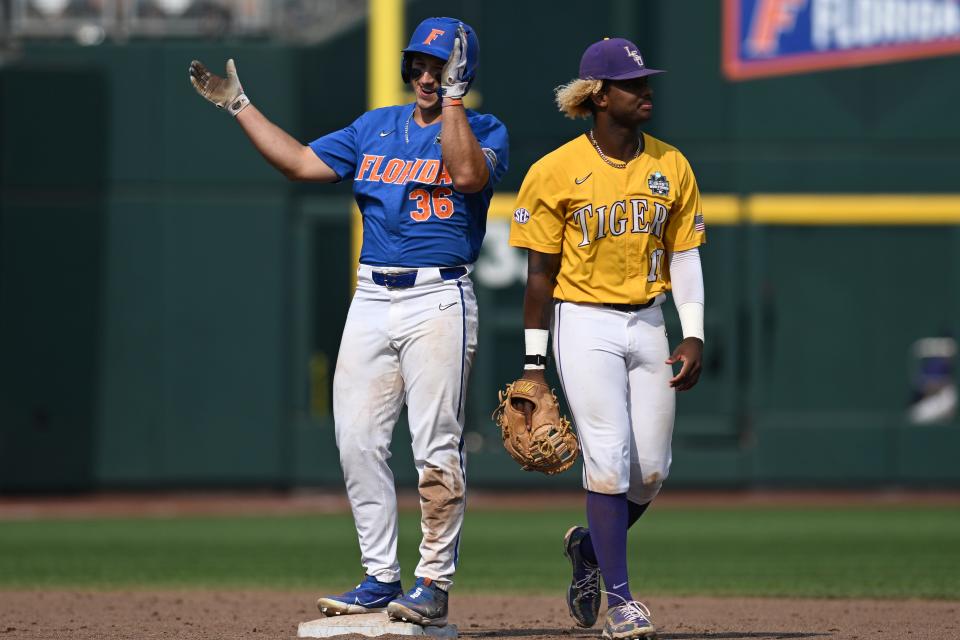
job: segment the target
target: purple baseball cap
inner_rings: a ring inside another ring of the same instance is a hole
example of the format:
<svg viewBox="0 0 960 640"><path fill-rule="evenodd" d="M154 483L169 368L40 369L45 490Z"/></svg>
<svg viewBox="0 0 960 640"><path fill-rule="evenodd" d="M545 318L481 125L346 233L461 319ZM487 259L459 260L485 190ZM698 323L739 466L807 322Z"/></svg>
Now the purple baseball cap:
<svg viewBox="0 0 960 640"><path fill-rule="evenodd" d="M604 79L619 80L638 78L661 73L665 71L646 67L642 57L636 45L628 40L621 38L606 38L589 46L582 56L579 69L579 78L583 79L600 80Z"/></svg>

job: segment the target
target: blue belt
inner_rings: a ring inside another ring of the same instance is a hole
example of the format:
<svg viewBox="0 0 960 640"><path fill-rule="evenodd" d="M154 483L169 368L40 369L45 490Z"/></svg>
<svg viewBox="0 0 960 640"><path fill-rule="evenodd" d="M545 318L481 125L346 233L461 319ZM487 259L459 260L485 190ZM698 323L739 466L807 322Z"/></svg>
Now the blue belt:
<svg viewBox="0 0 960 640"><path fill-rule="evenodd" d="M418 270L411 270L398 273L392 273L372 271L372 279L375 284L390 288L401 289L413 287L416 283ZM438 269L443 280L455 280L467 274L467 268L462 266L457 267L446 267Z"/></svg>

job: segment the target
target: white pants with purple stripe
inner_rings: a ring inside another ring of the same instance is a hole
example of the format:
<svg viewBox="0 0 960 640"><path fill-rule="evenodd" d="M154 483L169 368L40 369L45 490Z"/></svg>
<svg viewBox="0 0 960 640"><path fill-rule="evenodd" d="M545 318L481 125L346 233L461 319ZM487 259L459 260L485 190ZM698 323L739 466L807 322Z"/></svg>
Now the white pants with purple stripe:
<svg viewBox="0 0 960 640"><path fill-rule="evenodd" d="M580 440L584 465L583 485L587 490L605 494L627 493L628 499L638 504L649 502L656 496L669 472L675 409L675 390L668 385L673 373L666 361L670 353L660 304L632 312L624 312L593 304L556 302L554 308L553 348L559 376Z"/></svg>
<svg viewBox="0 0 960 640"><path fill-rule="evenodd" d="M465 462L461 448L467 380L476 349L478 318L476 300L469 275L444 281L438 269L419 269L414 287L391 288L374 283L372 268L363 264L358 271L358 283L345 325L334 378L334 412L337 446L357 530L365 572L384 582L399 580L397 508L394 480L388 461L392 432L403 405L407 405L415 466L418 472L422 522L421 560L415 575L433 579L442 587L448 587L454 574L464 510Z"/></svg>

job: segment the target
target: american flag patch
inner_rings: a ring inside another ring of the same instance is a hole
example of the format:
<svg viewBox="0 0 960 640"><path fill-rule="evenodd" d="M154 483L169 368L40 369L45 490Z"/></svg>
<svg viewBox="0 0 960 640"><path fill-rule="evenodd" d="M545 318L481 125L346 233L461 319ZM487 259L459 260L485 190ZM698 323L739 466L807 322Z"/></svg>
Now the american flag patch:
<svg viewBox="0 0 960 640"><path fill-rule="evenodd" d="M703 214L696 214L694 218L695 227L694 227L696 231L705 232L705 226Z"/></svg>

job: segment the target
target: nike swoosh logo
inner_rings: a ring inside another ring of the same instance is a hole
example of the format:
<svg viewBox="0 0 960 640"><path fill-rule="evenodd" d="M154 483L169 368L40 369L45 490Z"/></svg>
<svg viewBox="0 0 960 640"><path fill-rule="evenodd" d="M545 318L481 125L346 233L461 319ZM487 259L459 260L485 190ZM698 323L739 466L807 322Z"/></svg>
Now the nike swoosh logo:
<svg viewBox="0 0 960 640"><path fill-rule="evenodd" d="M586 181L592 174L592 172L581 178L575 178L575 182L578 186L579 185Z"/></svg>
<svg viewBox="0 0 960 640"><path fill-rule="evenodd" d="M355 597L355 602L354 604L365 607L370 607L378 604L386 600L390 600L394 599L390 596L384 596L368 602L361 602L359 597Z"/></svg>
<svg viewBox="0 0 960 640"><path fill-rule="evenodd" d="M385 137L393 133L394 131L395 130L390 130L388 131L383 131L379 132L379 136L381 137Z"/></svg>
<svg viewBox="0 0 960 640"><path fill-rule="evenodd" d="M617 589L626 585L628 583L626 582L625 582L618 585L615 585L611 588L616 589Z"/></svg>
<svg viewBox="0 0 960 640"><path fill-rule="evenodd" d="M443 311L457 304L457 302L453 302L455 303L450 303L446 305L440 304L439 306L439 310Z"/></svg>

